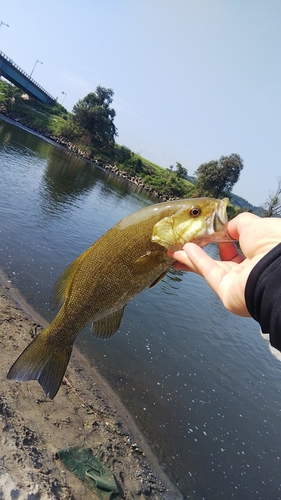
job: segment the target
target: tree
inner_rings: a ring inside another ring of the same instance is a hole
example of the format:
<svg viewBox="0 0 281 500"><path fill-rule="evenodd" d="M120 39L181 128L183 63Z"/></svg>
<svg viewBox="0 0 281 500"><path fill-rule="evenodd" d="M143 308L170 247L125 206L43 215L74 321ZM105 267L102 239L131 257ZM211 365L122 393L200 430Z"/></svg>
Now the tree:
<svg viewBox="0 0 281 500"><path fill-rule="evenodd" d="M6 101L5 100L6 111L9 112L15 110L19 103L22 99L21 98L23 91L17 87L11 84L7 83L3 88L2 94L3 93L4 94Z"/></svg>
<svg viewBox="0 0 281 500"><path fill-rule="evenodd" d="M222 156L219 160L213 160L208 163L205 163L199 166L195 173L197 180L196 188L198 196L211 196L216 198L225 196L229 196L234 184L239 180L240 173L243 168L243 161L238 154L232 154L226 157Z"/></svg>
<svg viewBox="0 0 281 500"><path fill-rule="evenodd" d="M184 168L181 163L177 162L176 163L176 176L179 178L186 178L187 176L187 169Z"/></svg>
<svg viewBox="0 0 281 500"><path fill-rule="evenodd" d="M114 109L110 108L110 104L112 103L114 93L112 89L107 89L98 85L95 92L92 92L76 103L73 108L73 116L74 122L88 132L90 142L94 145L100 146L107 145L114 142L115 138L118 134L113 121L116 114Z"/></svg>
<svg viewBox="0 0 281 500"><path fill-rule="evenodd" d="M183 179L187 178L187 173L188 175L187 169L184 168L181 163L177 162L176 163L175 171L172 169L174 169L174 165L170 165L169 167L169 171L171 175L175 175L178 179L182 178Z"/></svg>
<svg viewBox="0 0 281 500"><path fill-rule="evenodd" d="M123 163L125 167L128 172L134 175L138 175L142 170L142 168L143 164L141 159L132 152L131 153L131 157L125 161Z"/></svg>
<svg viewBox="0 0 281 500"><path fill-rule="evenodd" d="M274 194L269 195L269 200L266 202L264 207L265 211L265 217L280 217L281 215L281 201L280 197L281 193L281 179L278 179L278 185L276 190Z"/></svg>
<svg viewBox="0 0 281 500"><path fill-rule="evenodd" d="M129 148L125 146L122 146L118 147L117 145L116 150L116 156L119 163L124 163L128 160L130 160L132 156L132 152Z"/></svg>

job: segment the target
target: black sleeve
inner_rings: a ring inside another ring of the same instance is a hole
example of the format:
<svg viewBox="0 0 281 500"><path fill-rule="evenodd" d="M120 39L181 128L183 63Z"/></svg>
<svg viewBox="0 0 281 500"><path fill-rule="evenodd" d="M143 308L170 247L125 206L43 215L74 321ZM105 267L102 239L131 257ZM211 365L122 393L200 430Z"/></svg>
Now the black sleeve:
<svg viewBox="0 0 281 500"><path fill-rule="evenodd" d="M260 325L263 333L268 333L271 345L281 352L281 242L261 259L251 272L246 283L245 294L246 305L250 314Z"/></svg>

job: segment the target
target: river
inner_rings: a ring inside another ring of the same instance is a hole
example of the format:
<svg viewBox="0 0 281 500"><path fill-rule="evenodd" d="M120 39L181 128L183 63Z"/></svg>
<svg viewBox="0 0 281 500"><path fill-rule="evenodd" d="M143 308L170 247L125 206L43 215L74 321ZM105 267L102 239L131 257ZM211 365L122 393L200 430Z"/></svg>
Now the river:
<svg viewBox="0 0 281 500"><path fill-rule="evenodd" d="M182 492L184 498L214 500L221 498L256 499L281 498L280 476L281 438L281 365L270 353L266 343L259 334L259 327L254 320L235 316L227 312L202 278L192 274L171 271L167 277L153 289L144 291L127 305L119 331L108 342L95 339L87 327L77 338L76 345L107 380L131 414L157 456L163 468ZM50 294L54 284L65 267L107 230L126 215L153 202L149 195L118 177L13 124L0 120L0 266L14 285L37 311L49 321L55 316L49 305ZM211 244L207 249L213 257L217 255L217 247Z"/></svg>

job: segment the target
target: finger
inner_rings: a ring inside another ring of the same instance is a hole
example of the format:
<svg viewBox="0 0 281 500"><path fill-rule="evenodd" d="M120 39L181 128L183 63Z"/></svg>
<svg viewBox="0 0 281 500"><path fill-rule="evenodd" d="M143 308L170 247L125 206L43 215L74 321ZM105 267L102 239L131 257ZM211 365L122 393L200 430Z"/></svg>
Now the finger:
<svg viewBox="0 0 281 500"><path fill-rule="evenodd" d="M247 212L243 212L245 213L240 214L228 222L227 229L229 236L235 240L239 240L240 235L243 228L254 221L260 219L257 215Z"/></svg>
<svg viewBox="0 0 281 500"><path fill-rule="evenodd" d="M193 270L191 269L184 264L181 263L177 261L173 264L173 267L174 269L183 271L190 272Z"/></svg>
<svg viewBox="0 0 281 500"><path fill-rule="evenodd" d="M223 263L219 261L213 259L202 249L195 244L189 243L184 246L184 250L190 263L189 267L193 270L198 274L205 278L207 282L216 293L220 296L219 290L220 284L223 279L229 270L229 264L231 267L236 264Z"/></svg>
<svg viewBox="0 0 281 500"><path fill-rule="evenodd" d="M177 269L181 270L197 272L197 271L193 264L189 259L185 250L180 250L173 252L174 251L169 251L167 252L168 256L174 259L176 259L177 263L174 263L174 268Z"/></svg>
<svg viewBox="0 0 281 500"><path fill-rule="evenodd" d="M219 250L220 256L222 261L230 261L238 263L242 262L245 258L243 255L238 252L238 249L235 243L229 242L222 242L217 246L219 246Z"/></svg>
<svg viewBox="0 0 281 500"><path fill-rule="evenodd" d="M195 244L191 243L188 243L182 248L186 255L186 260L182 263L189 263L189 267L193 267L198 273L205 277L212 269L217 267L217 262L206 253L202 248Z"/></svg>

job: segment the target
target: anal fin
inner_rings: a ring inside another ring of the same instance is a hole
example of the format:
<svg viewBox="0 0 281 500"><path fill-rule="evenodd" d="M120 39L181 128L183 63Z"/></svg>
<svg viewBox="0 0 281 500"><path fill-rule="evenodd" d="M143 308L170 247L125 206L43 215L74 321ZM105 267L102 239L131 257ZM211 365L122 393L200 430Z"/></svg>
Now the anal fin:
<svg viewBox="0 0 281 500"><path fill-rule="evenodd" d="M124 310L125 306L120 309L112 312L92 322L92 332L95 337L102 339L109 339L115 334L118 329L120 325Z"/></svg>

